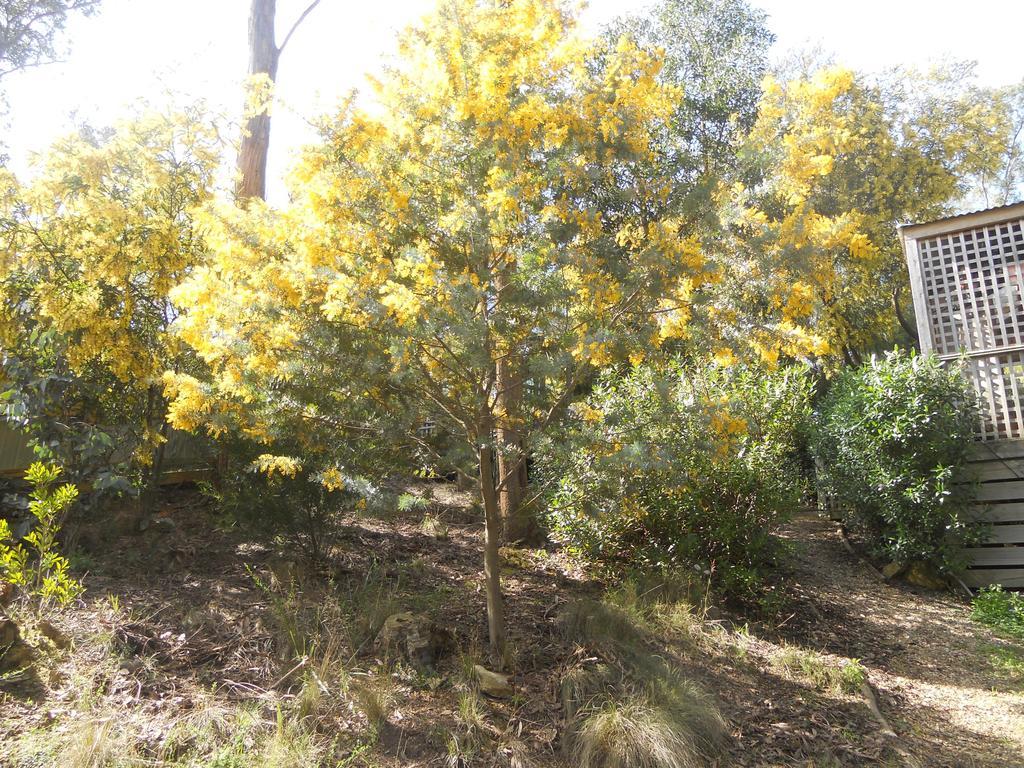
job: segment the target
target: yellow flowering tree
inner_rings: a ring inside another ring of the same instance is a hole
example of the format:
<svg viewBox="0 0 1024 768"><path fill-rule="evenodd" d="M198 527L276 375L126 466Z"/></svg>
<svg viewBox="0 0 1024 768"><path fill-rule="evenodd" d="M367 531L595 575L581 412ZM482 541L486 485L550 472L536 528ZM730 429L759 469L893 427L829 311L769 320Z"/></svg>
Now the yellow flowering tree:
<svg viewBox="0 0 1024 768"><path fill-rule="evenodd" d="M194 357L169 330L177 314L168 294L204 256L204 248L190 211L209 196L217 146L195 113L171 118L153 115L101 132L84 130L57 143L39 164L36 178L24 185L5 172L0 193L0 343L4 351L0 373L5 417L28 431L45 457L57 458L74 471L98 470L129 457L134 446L141 464L158 463L166 431L161 378L165 369L185 369ZM45 456L55 450L68 455Z"/></svg>
<svg viewBox="0 0 1024 768"><path fill-rule="evenodd" d="M310 473L350 472L381 446L446 471L460 471L479 485L486 523L485 573L490 640L499 652L505 636L497 550L502 524L497 495L526 458L521 450L499 473L500 431L512 425L527 443L558 422L595 368L647 352L667 339L687 334L696 292L713 277L685 221L670 214L676 176L658 171L655 154L663 146L679 90L659 82L660 55L624 37L612 42L587 42L579 35L573 10L557 0L525 0L515 3L444 0L424 23L401 36L399 63L373 81L377 105L365 110L349 102L324 128L324 142L306 152L292 176L292 205L280 212L254 201L247 211L218 206L208 214L212 263L195 271L175 296L188 310L181 331L214 371L210 382L170 375L172 421L184 427L235 428L272 445L291 445ZM512 410L501 368L512 360L523 392ZM278 468L273 448L260 462Z"/></svg>
<svg viewBox="0 0 1024 768"><path fill-rule="evenodd" d="M718 296L720 316L753 344L769 360L806 354L852 363L899 338L899 325L912 339L914 332L900 298L905 298L906 268L896 230L897 223L938 217L953 210L973 179L999 167L1002 151L1012 140L1010 115L1006 102L985 98L970 85L969 72L941 72L872 81L843 68L831 67L787 80L767 78L757 120L742 151L759 171L751 184L736 183L720 191L720 201L735 256ZM742 317L734 309L742 305L754 310Z"/></svg>

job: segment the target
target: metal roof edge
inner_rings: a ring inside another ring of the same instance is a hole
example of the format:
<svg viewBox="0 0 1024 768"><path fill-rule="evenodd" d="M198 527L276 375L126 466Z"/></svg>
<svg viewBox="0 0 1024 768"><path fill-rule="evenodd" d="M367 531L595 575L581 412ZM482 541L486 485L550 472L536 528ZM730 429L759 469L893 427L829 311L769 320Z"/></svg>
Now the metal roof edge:
<svg viewBox="0 0 1024 768"><path fill-rule="evenodd" d="M898 230L904 238L918 238L955 232L1009 220L1020 217L1024 218L1024 200L1006 205L964 213L927 222L902 224L898 225Z"/></svg>

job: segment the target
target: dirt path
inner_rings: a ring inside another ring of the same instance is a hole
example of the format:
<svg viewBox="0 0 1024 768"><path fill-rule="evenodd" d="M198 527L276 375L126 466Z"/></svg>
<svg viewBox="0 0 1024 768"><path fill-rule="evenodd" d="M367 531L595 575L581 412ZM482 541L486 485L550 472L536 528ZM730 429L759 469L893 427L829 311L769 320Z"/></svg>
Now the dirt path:
<svg viewBox="0 0 1024 768"><path fill-rule="evenodd" d="M971 621L967 604L957 597L898 584L883 584L865 563L844 550L832 524L818 517L806 516L794 521L783 534L796 548L791 588L794 616L779 628L785 638L801 646L860 660L878 694L881 710L891 723L906 751L923 766L1006 767L1024 766L1024 697L1019 680L998 669L999 653L1014 653L1013 646Z"/></svg>

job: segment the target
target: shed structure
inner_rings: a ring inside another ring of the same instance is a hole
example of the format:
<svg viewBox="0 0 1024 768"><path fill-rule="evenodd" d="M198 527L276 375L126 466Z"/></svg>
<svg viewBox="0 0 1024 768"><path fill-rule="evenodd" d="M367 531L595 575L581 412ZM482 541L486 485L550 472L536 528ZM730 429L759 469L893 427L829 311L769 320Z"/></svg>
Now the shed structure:
<svg viewBox="0 0 1024 768"><path fill-rule="evenodd" d="M971 566L964 580L973 587L996 583L1009 587L1024 588L1024 202L930 222L901 227L921 349L947 361L963 361L965 371L980 398L981 410L976 428L977 439L968 471L981 484L974 514L992 523L992 534L986 546L970 550Z"/></svg>

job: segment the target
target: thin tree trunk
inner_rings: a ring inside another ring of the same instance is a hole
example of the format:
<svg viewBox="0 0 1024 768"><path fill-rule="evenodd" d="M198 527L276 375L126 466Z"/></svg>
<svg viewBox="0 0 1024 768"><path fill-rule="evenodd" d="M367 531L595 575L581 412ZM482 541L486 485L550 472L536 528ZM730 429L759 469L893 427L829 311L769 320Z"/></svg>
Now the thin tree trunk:
<svg viewBox="0 0 1024 768"><path fill-rule="evenodd" d="M901 286L897 286L893 292L893 302L895 313L899 323L903 329L919 348L920 344L919 337L917 330L913 327L905 316L900 305Z"/></svg>
<svg viewBox="0 0 1024 768"><path fill-rule="evenodd" d="M502 479L499 498L505 541L535 541L538 531L535 518L523 506L524 492L527 486L527 467L524 458L525 446L518 426L521 413L522 393L522 382L510 359L506 356L496 364L496 376L498 391L498 406L501 413L497 423L497 434L500 451L498 457L498 477Z"/></svg>
<svg viewBox="0 0 1024 768"><path fill-rule="evenodd" d="M147 400L146 423L149 428L153 427L159 418L159 432L162 440L153 450L151 454L151 465L145 488L142 494L141 503L143 512L147 513L152 511L155 507L159 489L159 482L163 467L168 427L164 410L164 402L162 393L157 385L153 384L149 387Z"/></svg>
<svg viewBox="0 0 1024 768"><path fill-rule="evenodd" d="M168 426L165 418L160 428L161 441L153 453L152 464L149 485L150 498L154 504L159 488L161 475L162 475L165 462L167 439L168 441Z"/></svg>
<svg viewBox="0 0 1024 768"><path fill-rule="evenodd" d="M265 199L267 162L270 136L270 115L264 110L248 119L243 136L238 156L239 178L235 196L241 201L253 198ZM276 80L279 54L275 39L276 0L252 0L249 22L249 76L267 75L272 83Z"/></svg>
<svg viewBox="0 0 1024 768"><path fill-rule="evenodd" d="M500 564L499 545L503 529L500 507L497 496L494 475L495 471L493 449L489 444L478 448L479 468L479 480L485 515L484 569L488 627L490 646L495 665L502 666L505 646L505 631L504 610L500 579ZM481 435L490 435L488 430Z"/></svg>
<svg viewBox="0 0 1024 768"><path fill-rule="evenodd" d="M523 386L521 371L514 351L510 350L496 360L495 371L498 417L496 421L496 430L499 449L497 458L498 476L500 480L499 499L505 541L532 541L536 539L538 531L535 521L522 504L527 484L527 469L524 455L526 446L520 432ZM500 298L509 288L508 274L500 269L495 275L495 289Z"/></svg>

